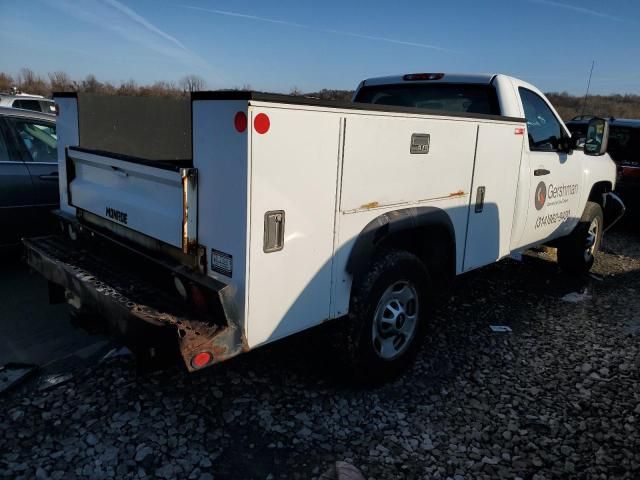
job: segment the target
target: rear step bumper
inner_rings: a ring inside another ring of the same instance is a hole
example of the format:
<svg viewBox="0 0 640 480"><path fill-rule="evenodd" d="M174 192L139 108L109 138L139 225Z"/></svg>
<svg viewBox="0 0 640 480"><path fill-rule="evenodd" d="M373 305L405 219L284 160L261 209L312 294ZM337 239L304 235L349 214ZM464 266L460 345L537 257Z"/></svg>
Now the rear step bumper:
<svg viewBox="0 0 640 480"><path fill-rule="evenodd" d="M156 336L174 342L188 370L192 371L202 368L192 364L195 356L204 352L209 353L213 360L205 366L228 359L246 350L246 343L237 322L228 312L233 309L224 307L228 286L221 283L214 291L208 284L208 292L218 295L221 315L227 317L214 322L206 322L194 316L185 315L185 305L177 294L161 288L134 268L127 268L127 262L114 261L105 254L92 252L61 236L54 235L23 240L27 253L27 263L51 282L60 286L79 298L84 308L99 313L115 332L124 338L126 343L134 349L150 347L149 338Z"/></svg>

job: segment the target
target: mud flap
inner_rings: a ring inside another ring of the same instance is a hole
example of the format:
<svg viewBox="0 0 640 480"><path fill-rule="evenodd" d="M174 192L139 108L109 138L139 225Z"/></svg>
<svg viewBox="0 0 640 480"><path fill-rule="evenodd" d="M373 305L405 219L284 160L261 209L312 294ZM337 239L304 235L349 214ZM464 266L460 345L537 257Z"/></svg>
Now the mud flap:
<svg viewBox="0 0 640 480"><path fill-rule="evenodd" d="M613 192L604 193L603 204L604 226L604 233L619 221L626 211L626 208L622 200Z"/></svg>

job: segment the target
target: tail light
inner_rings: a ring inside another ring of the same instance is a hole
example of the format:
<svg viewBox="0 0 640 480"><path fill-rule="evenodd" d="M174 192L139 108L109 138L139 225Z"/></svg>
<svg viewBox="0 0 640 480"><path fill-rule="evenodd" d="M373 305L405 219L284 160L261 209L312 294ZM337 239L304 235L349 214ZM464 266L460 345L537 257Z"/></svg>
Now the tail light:
<svg viewBox="0 0 640 480"><path fill-rule="evenodd" d="M207 365L212 362L213 358L212 353L205 351L199 353L192 357L191 362L191 366L195 369L203 368Z"/></svg>
<svg viewBox="0 0 640 480"><path fill-rule="evenodd" d="M53 110L56 116L58 116L60 113L60 108L58 103L54 103Z"/></svg>
<svg viewBox="0 0 640 480"><path fill-rule="evenodd" d="M239 111L241 112L237 112L234 118L234 126L236 130L240 133L242 133L246 130L248 121L247 120L247 116L245 112Z"/></svg>
<svg viewBox="0 0 640 480"><path fill-rule="evenodd" d="M193 304L197 310L201 313L207 313L209 305L204 293L196 284L192 284L190 290L190 298Z"/></svg>

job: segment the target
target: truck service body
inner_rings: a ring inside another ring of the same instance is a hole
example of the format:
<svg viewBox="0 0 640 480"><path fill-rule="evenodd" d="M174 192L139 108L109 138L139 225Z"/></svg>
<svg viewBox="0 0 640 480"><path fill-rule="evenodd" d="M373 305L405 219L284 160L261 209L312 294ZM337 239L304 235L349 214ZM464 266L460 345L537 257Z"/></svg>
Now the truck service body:
<svg viewBox="0 0 640 480"><path fill-rule="evenodd" d="M550 103L534 86L505 75L420 74L364 80L356 92L353 103L326 102L307 98L244 92L194 92L189 103L156 99L107 98L84 94L58 94L58 145L62 235L25 240L30 264L65 292L65 298L77 309L94 311L132 343L148 346L149 332L161 332L167 342L176 345L188 369L193 371L330 320L353 316L355 291L362 292L371 269L385 252L409 251L397 264L416 258L433 288L459 274L487 265L532 246L573 238L590 201L605 209L604 221L610 223L623 208L614 194L616 168L607 155L593 156L567 145L571 136ZM382 361L394 363L414 341L418 300L424 301L413 282L400 280L374 301L371 343ZM602 219L590 236L586 251L600 240ZM431 89L428 98L420 99L421 89Z"/></svg>

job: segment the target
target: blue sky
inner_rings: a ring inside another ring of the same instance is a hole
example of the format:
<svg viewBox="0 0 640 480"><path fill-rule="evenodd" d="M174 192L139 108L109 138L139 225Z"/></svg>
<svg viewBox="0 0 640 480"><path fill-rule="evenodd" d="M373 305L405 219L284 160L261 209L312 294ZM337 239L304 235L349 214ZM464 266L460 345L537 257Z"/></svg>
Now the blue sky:
<svg viewBox="0 0 640 480"><path fill-rule="evenodd" d="M502 72L528 80L546 91L565 91L583 95L592 59L596 61L591 91L595 93L640 93L640 3L636 0L611 0L607 2L588 0L527 0L371 1L326 0L322 2L283 0L276 2L249 0L31 0L0 0L0 70L16 73L26 66L41 74L61 69L77 80L92 72L100 79L118 83L132 78L142 84L160 80L172 81L192 72L205 78L209 88L228 88L249 85L254 89L287 92L294 86L305 92L324 88L353 89L362 78L387 74L432 71L455 72Z"/></svg>

